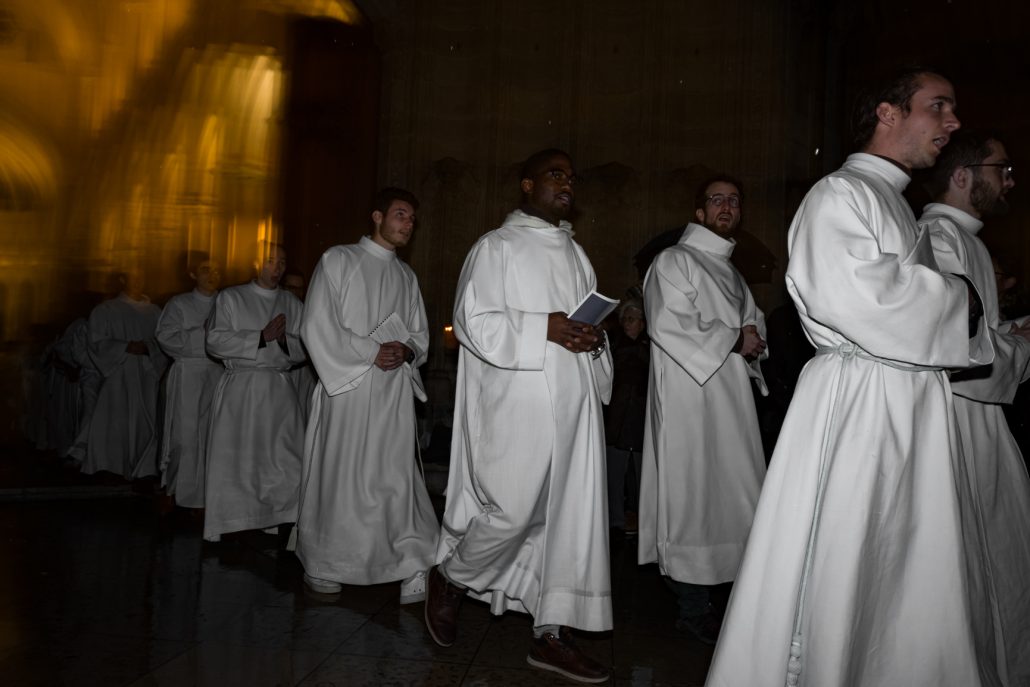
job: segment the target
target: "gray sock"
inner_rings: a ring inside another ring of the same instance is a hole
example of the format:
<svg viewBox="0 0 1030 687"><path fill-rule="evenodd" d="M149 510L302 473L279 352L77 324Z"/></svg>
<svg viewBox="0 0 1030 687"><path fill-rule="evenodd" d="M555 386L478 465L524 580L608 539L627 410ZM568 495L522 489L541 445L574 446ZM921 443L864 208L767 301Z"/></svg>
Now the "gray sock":
<svg viewBox="0 0 1030 687"><path fill-rule="evenodd" d="M534 626L533 631L534 639L538 639L547 633L551 633L556 637L560 636L560 625L541 625L539 626Z"/></svg>

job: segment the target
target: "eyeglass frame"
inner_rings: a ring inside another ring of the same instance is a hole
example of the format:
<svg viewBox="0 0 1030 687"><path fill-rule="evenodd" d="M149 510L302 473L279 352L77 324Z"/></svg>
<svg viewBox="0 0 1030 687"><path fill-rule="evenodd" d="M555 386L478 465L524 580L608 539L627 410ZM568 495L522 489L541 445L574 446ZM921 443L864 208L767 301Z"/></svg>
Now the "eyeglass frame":
<svg viewBox="0 0 1030 687"><path fill-rule="evenodd" d="M736 195L713 194L711 195L705 196L705 203L711 202L717 208L722 207L723 204L728 202L730 208L739 209L741 205L741 200L740 196Z"/></svg>
<svg viewBox="0 0 1030 687"><path fill-rule="evenodd" d="M997 167L1001 169L1003 179L1014 179L1014 164L1006 162L1005 163L999 162L997 163L980 163L964 165L963 168L980 167Z"/></svg>

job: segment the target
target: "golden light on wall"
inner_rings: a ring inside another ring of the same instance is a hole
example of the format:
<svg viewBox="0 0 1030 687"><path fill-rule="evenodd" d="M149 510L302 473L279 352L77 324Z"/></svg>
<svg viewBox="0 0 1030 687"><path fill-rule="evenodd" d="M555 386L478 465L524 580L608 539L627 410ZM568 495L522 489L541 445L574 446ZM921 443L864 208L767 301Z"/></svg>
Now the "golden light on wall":
<svg viewBox="0 0 1030 687"><path fill-rule="evenodd" d="M241 0L230 2L199 0L4 0L0 6L0 104L0 238L5 244L0 256L0 341L24 338L30 324L47 321L63 326L70 313L68 292L106 292L110 271L140 266L147 276L147 293L159 299L185 287L187 254L206 252L227 265L227 282L249 278L255 243L262 238L278 238L276 222L283 101L288 77L282 59L288 23L295 15L321 17L349 23L361 22L361 14L349 0Z"/></svg>

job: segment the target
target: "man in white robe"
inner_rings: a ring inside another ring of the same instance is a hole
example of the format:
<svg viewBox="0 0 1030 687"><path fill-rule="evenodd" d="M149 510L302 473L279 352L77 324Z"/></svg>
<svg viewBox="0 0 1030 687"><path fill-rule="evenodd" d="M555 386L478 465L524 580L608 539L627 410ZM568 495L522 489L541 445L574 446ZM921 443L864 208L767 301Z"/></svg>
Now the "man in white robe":
<svg viewBox="0 0 1030 687"><path fill-rule="evenodd" d="M452 327L461 344L447 500L437 566L431 569L427 580L426 622L434 641L446 647L455 642L459 604L466 593L490 603L495 615L511 609L532 615L535 635L527 660L531 665L588 683L608 680L608 670L580 651L566 626L599 632L612 628L602 407L610 395L611 361L601 332L591 325L570 321L567 316L595 287L595 274L582 248L572 240L571 226L565 219L572 207L574 175L571 158L562 151L546 150L529 157L521 174L522 205L498 229L486 234L473 246L460 275Z"/></svg>
<svg viewBox="0 0 1030 687"><path fill-rule="evenodd" d="M1000 324L997 288L991 255L977 235L985 218L1007 212L1006 192L1014 186L1011 164L1002 143L986 134L962 131L954 135L932 170L931 189L935 202L925 206L919 225L929 232L938 266L943 273L965 274L983 296L984 318L996 352L993 364L954 375L951 381L959 433L977 501L977 512L982 523L999 624L999 665L1007 685L1030 687L1030 481L1023 458L1006 421L1001 404L1011 403L1021 382L1030 377L1030 325Z"/></svg>
<svg viewBox="0 0 1030 687"><path fill-rule="evenodd" d="M862 99L856 114L856 140L860 150L808 192L789 230L787 285L806 333L818 352L803 370L772 459L706 684L717 687L958 686L999 685L977 530L968 524L973 503L956 433L947 369L989 363L994 357L978 311L976 293L962 277L938 274L928 236L919 233L913 213L901 194L913 168L929 168L958 125L952 84L936 74L911 69Z"/></svg>
<svg viewBox="0 0 1030 687"><path fill-rule="evenodd" d="M410 192L387 187L376 195L372 234L355 244L333 247L323 255L313 275L301 333L320 380L307 424L296 552L305 569L305 582L317 592L337 593L343 584L365 585L406 580L401 586L401 604L421 601L425 595L425 572L433 565L440 527L416 460L415 398L426 399L417 367L426 361L429 339L425 309L414 271L395 255L411 239L418 202Z"/></svg>
<svg viewBox="0 0 1030 687"><path fill-rule="evenodd" d="M165 401L162 440L159 463L166 494L173 497L177 505L188 508L203 508L207 444L212 394L223 369L220 363L208 357L205 344L206 332L205 327L210 316L221 278L220 268L214 262L202 258L190 268L190 275L196 285L193 291L172 297L165 306L157 325L157 339L165 353L174 360L165 382Z"/></svg>
<svg viewBox="0 0 1030 687"><path fill-rule="evenodd" d="M641 489L639 563L657 563L678 594L680 610L677 627L712 645L717 639L722 610L712 603L712 587L735 579L754 514L766 468L751 383L755 379L762 394L767 395L758 360L766 357L765 322L743 277L730 261L735 233L741 219L742 183L722 174L702 183L695 199L695 220L687 225L678 243L658 254L645 279L644 294L652 344L647 427L645 433Z"/></svg>
<svg viewBox="0 0 1030 687"><path fill-rule="evenodd" d="M297 298L277 286L285 269L286 251L280 244L265 244L256 263L257 278L249 283L220 291L209 321L206 342L208 354L223 361L225 367L212 399L205 491L204 538L216 542L221 534L251 529L263 529L296 521L305 422L288 369L307 357L298 334L304 308Z"/></svg>
<svg viewBox="0 0 1030 687"><path fill-rule="evenodd" d="M167 361L156 340L156 324L161 312L143 293L143 280L140 271L133 270L117 276L124 290L119 296L99 304L92 312L88 320L90 357L103 378L90 424L82 472L89 474L104 470L132 479L157 475L157 407L159 382Z"/></svg>

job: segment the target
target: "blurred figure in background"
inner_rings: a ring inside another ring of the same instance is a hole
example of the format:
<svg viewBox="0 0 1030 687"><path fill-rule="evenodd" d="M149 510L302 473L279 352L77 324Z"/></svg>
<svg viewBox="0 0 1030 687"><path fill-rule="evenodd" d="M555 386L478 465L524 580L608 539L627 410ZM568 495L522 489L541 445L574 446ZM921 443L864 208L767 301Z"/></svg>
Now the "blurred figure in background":
<svg viewBox="0 0 1030 687"><path fill-rule="evenodd" d="M605 424L609 516L609 527L623 530L628 534L636 533L642 455L650 358L650 339L647 334L642 300L638 296L624 301L618 309L618 326L609 332L609 346L612 357L614 373L611 400L607 407Z"/></svg>
<svg viewBox="0 0 1030 687"><path fill-rule="evenodd" d="M134 479L157 475L157 405L159 381L168 361L156 341L156 325L161 311L143 292L144 284L142 270L134 269L115 276L122 293L98 305L89 316L89 354L103 378L89 430L83 472L89 474L103 470Z"/></svg>
<svg viewBox="0 0 1030 687"><path fill-rule="evenodd" d="M221 269L205 255L197 255L189 267L189 273L196 285L193 291L175 296L165 305L157 325L157 338L162 348L174 361L165 382L165 406L160 458L162 482L168 496L173 496L177 505L189 508L203 508L207 444L212 394L223 369L221 365L207 356L205 343L206 327L221 280Z"/></svg>

